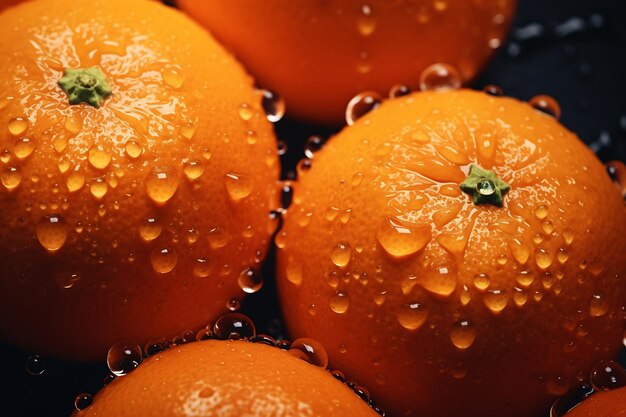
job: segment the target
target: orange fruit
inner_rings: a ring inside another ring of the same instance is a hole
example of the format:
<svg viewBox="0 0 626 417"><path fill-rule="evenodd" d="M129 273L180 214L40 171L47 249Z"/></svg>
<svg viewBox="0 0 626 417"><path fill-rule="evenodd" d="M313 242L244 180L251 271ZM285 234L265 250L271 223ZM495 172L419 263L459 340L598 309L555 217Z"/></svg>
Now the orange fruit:
<svg viewBox="0 0 626 417"><path fill-rule="evenodd" d="M155 2L116 0L39 0L5 11L0 18L0 54L4 57L0 82L0 236L0 272L0 339L44 355L74 360L100 359L118 339L139 344L199 327L226 310L228 302L258 288L261 283L247 268L256 268L263 259L273 226L267 213L278 205L275 189L279 169L275 137L261 107L261 97L240 65L200 27L178 12Z"/></svg>
<svg viewBox="0 0 626 417"><path fill-rule="evenodd" d="M76 417L97 416L101 417L146 416L213 416L234 417L251 415L258 416L317 416L321 417L350 416L378 416L375 412L346 386L334 378L324 369L310 364L278 348L244 341L219 341L209 340L175 347L146 360L133 372L112 382L96 395L91 406L76 413Z"/></svg>
<svg viewBox="0 0 626 417"><path fill-rule="evenodd" d="M385 102L331 139L314 157L309 171L302 170L282 229L276 237L279 293L286 322L293 338L308 334L326 347L332 365L343 370L365 385L391 415L424 416L532 416L545 412L553 399L575 384L578 372L587 372L598 359L615 356L622 345L625 297L626 208L621 194L591 151L552 117L520 101L467 90L440 92L424 92Z"/></svg>
<svg viewBox="0 0 626 417"><path fill-rule="evenodd" d="M565 415L568 417L621 417L626 416L626 387L599 392L592 395L587 399L575 407Z"/></svg>
<svg viewBox="0 0 626 417"><path fill-rule="evenodd" d="M261 85L276 92L285 99L288 113L308 121L337 124L343 121L343 112L350 99L361 91L372 90L385 95L394 84L404 84L418 88L420 72L432 63L443 62L457 67L464 81L473 79L503 40L514 11L516 0L457 1L443 0L373 0L366 2L343 0L320 2L294 2L290 0L275 0L260 2L239 2L178 0L179 7L203 24L242 61Z"/></svg>
<svg viewBox="0 0 626 417"><path fill-rule="evenodd" d="M23 1L24 0L0 0L0 11L4 9L14 5Z"/></svg>

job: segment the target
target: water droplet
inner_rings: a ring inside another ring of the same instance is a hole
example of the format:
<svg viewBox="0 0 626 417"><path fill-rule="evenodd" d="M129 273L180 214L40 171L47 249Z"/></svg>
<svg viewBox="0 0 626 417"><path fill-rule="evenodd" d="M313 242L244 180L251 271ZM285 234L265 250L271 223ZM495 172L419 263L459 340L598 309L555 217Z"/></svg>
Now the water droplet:
<svg viewBox="0 0 626 417"><path fill-rule="evenodd" d="M66 180L66 186L69 192L73 193L79 190L84 186L85 182L85 177L79 170L73 170L68 176Z"/></svg>
<svg viewBox="0 0 626 417"><path fill-rule="evenodd" d="M112 374L116 376L123 376L132 371L142 363L143 357L141 348L137 345L126 344L119 341L110 348L107 354L107 365Z"/></svg>
<svg viewBox="0 0 626 417"><path fill-rule="evenodd" d="M149 242L159 237L162 231L162 227L156 218L150 217L152 218L147 218L140 224L139 229L139 233L141 237L144 241Z"/></svg>
<svg viewBox="0 0 626 417"><path fill-rule="evenodd" d="M194 137L196 130L196 129L193 123L189 122L184 124L180 127L180 132L182 136L186 139L190 140Z"/></svg>
<svg viewBox="0 0 626 417"><path fill-rule="evenodd" d="M542 248L539 248L535 250L535 261L538 267L545 270L546 269L550 267L553 261L553 259L551 255L547 250Z"/></svg>
<svg viewBox="0 0 626 417"><path fill-rule="evenodd" d="M75 397L74 404L74 406L77 411L81 411L87 409L92 404L93 400L93 398L91 394L85 393L81 393Z"/></svg>
<svg viewBox="0 0 626 417"><path fill-rule="evenodd" d="M162 78L165 84L170 87L174 89L179 89L183 84L185 80L185 77L181 70L181 68L175 65L166 65L162 70L161 75L162 73Z"/></svg>
<svg viewBox="0 0 626 417"><path fill-rule="evenodd" d="M204 170L204 166L202 162L196 159L192 159L184 162L184 172L186 176L189 180L194 180L199 178L203 174Z"/></svg>
<svg viewBox="0 0 626 417"><path fill-rule="evenodd" d="M163 274L171 272L175 267L177 263L178 259L177 252L173 249L169 248L154 248L151 253L151 260L152 266L155 272Z"/></svg>
<svg viewBox="0 0 626 417"><path fill-rule="evenodd" d="M56 214L53 214L42 217L37 224L36 232L38 240L44 249L52 253L56 252L63 246L66 241L68 233L68 228L63 218Z"/></svg>
<svg viewBox="0 0 626 417"><path fill-rule="evenodd" d="M130 157L130 158L135 159L141 156L143 152L143 148L141 144L135 141L129 140L131 141L126 142L125 147L126 154Z"/></svg>
<svg viewBox="0 0 626 417"><path fill-rule="evenodd" d="M530 248L518 239L515 238L508 241L509 248L515 260L521 265L526 264L530 256Z"/></svg>
<svg viewBox="0 0 626 417"><path fill-rule="evenodd" d="M209 259L203 258L197 258L195 261L193 268L193 272L195 276L202 278L209 276L211 272L211 265L208 260Z"/></svg>
<svg viewBox="0 0 626 417"><path fill-rule="evenodd" d="M550 236L554 231L554 227L551 221L544 221L542 224L542 229L545 235Z"/></svg>
<svg viewBox="0 0 626 417"><path fill-rule="evenodd" d="M434 0L433 5L434 9L439 12L442 12L446 10L448 6L448 4L446 0Z"/></svg>
<svg viewBox="0 0 626 417"><path fill-rule="evenodd" d="M27 120L21 117L20 117L9 120L8 129L11 135L18 136L24 133L27 129L29 125Z"/></svg>
<svg viewBox="0 0 626 417"><path fill-rule="evenodd" d="M292 342L291 346L288 352L294 356L318 367L325 368L328 366L328 354L320 343L310 338L299 338Z"/></svg>
<svg viewBox="0 0 626 417"><path fill-rule="evenodd" d="M261 274L257 271L251 268L248 268L241 272L238 279L238 283L240 288L246 293L250 294L258 292L262 288L263 284L263 278Z"/></svg>
<svg viewBox="0 0 626 417"><path fill-rule="evenodd" d="M158 166L153 167L146 180L146 190L150 198L157 204L164 204L170 200L177 190L179 183L179 179L178 172L173 167L167 166Z"/></svg>
<svg viewBox="0 0 626 417"><path fill-rule="evenodd" d="M89 188L90 192L95 198L99 200L103 198L107 194L108 190L108 185L106 181L102 178L96 178L90 183Z"/></svg>
<svg viewBox="0 0 626 417"><path fill-rule="evenodd" d="M530 105L536 109L548 115L553 117L558 120L561 115L561 110L559 105L557 101L553 98L549 96L545 95L539 95L532 98L529 102Z"/></svg>
<svg viewBox="0 0 626 417"><path fill-rule="evenodd" d="M489 95L499 97L504 95L502 88L496 85L488 85L482 90Z"/></svg>
<svg viewBox="0 0 626 417"><path fill-rule="evenodd" d="M423 325L427 318L429 313L427 309L424 304L417 302L411 302L401 306L397 316L399 323L405 328L409 330L413 330L417 329Z"/></svg>
<svg viewBox="0 0 626 417"><path fill-rule="evenodd" d="M382 99L378 93L374 92L363 92L353 97L348 104L345 113L346 123L350 126L354 124L359 119L371 111L377 108L381 103Z"/></svg>
<svg viewBox="0 0 626 417"><path fill-rule="evenodd" d="M420 76L420 87L422 91L435 91L460 89L461 85L461 78L456 68L448 64L438 63L430 66L423 70Z"/></svg>
<svg viewBox="0 0 626 417"><path fill-rule="evenodd" d="M286 268L286 276L289 281L295 285L299 286L302 282L303 278L303 271L301 265L297 262L290 258Z"/></svg>
<svg viewBox="0 0 626 417"><path fill-rule="evenodd" d="M378 229L376 236L378 242L385 251L394 258L404 258L415 254L424 248L431 239L431 229L429 225L423 224L416 224L402 223L396 219L386 218Z"/></svg>
<svg viewBox="0 0 626 417"><path fill-rule="evenodd" d="M356 21L357 30L361 35L366 37L371 35L375 30L377 26L377 22L375 17L373 16L372 9L369 5L363 5L360 11L361 13L357 16Z"/></svg>
<svg viewBox="0 0 626 417"><path fill-rule="evenodd" d="M67 131L72 134L78 134L83 128L83 120L81 116L77 113L73 113L73 114L65 118L64 126Z"/></svg>
<svg viewBox="0 0 626 417"><path fill-rule="evenodd" d="M519 272L516 276L516 281L522 286L527 287L531 285L534 281L534 276L531 271L527 270L524 270Z"/></svg>
<svg viewBox="0 0 626 417"><path fill-rule="evenodd" d="M238 311L241 307L241 302L237 299L234 298L228 301L227 300L226 306L229 311L234 312Z"/></svg>
<svg viewBox="0 0 626 417"><path fill-rule="evenodd" d="M275 123L281 120L285 113L285 103L283 99L275 93L267 90L260 90L262 97L262 106L266 114L267 118L271 123ZM246 121L247 120L242 116Z"/></svg>
<svg viewBox="0 0 626 417"><path fill-rule="evenodd" d="M408 86L404 85L395 85L390 89L389 94L389 98L392 99L397 98L411 94L411 90Z"/></svg>
<svg viewBox="0 0 626 417"><path fill-rule="evenodd" d="M513 299L513 300L516 305L521 307L521 306L525 305L528 300L528 294L525 290L515 287L514 286Z"/></svg>
<svg viewBox="0 0 626 417"><path fill-rule="evenodd" d="M594 317L599 317L604 315L608 312L610 305L608 300L603 293L595 293L592 297L589 307L589 314Z"/></svg>
<svg viewBox="0 0 626 417"><path fill-rule="evenodd" d="M5 188L9 191L12 191L17 188L20 184L22 180L22 176L19 170L15 167L6 167L0 175L0 181Z"/></svg>
<svg viewBox="0 0 626 417"><path fill-rule="evenodd" d="M251 178L247 176L239 174L231 173L227 173L225 179L225 185L228 193L233 200L237 201L245 198L249 196L252 192L254 184Z"/></svg>
<svg viewBox="0 0 626 417"><path fill-rule="evenodd" d="M468 320L459 320L455 322L450 333L450 337L452 342L457 348L462 349L466 349L470 347L474 342L476 338L476 331L472 323Z"/></svg>
<svg viewBox="0 0 626 417"><path fill-rule="evenodd" d="M574 238L574 236L573 232L569 229L565 229L562 234L563 234L563 237L566 244L569 245L573 242Z"/></svg>
<svg viewBox="0 0 626 417"><path fill-rule="evenodd" d="M256 334L256 329L252 320L246 316L240 313L230 313L220 317L215 323L213 327L213 331L216 337L223 340L229 339L233 340L253 338Z"/></svg>
<svg viewBox="0 0 626 417"><path fill-rule="evenodd" d="M482 291L486 290L489 286L490 284L490 280L489 275L484 273L480 273L475 275L473 280L474 286L478 289Z"/></svg>
<svg viewBox="0 0 626 417"><path fill-rule="evenodd" d="M488 308L494 313L498 313L505 309L508 303L508 297L505 290L488 290L484 295L483 301Z"/></svg>
<svg viewBox="0 0 626 417"><path fill-rule="evenodd" d="M278 140L277 143L277 152L278 156L284 156L287 152L288 150L288 146L286 142L282 140Z"/></svg>
<svg viewBox="0 0 626 417"><path fill-rule="evenodd" d="M245 121L249 121L253 116L254 112L250 105L246 103L244 103L239 106L238 111L240 118Z"/></svg>
<svg viewBox="0 0 626 417"><path fill-rule="evenodd" d="M218 249L223 247L227 245L229 238L228 234L224 232L222 228L218 226L209 229L207 234L207 238L209 242L210 247L213 249Z"/></svg>
<svg viewBox="0 0 626 417"><path fill-rule="evenodd" d="M567 393L570 387L570 381L567 377L563 376L556 376L556 377L549 379L547 386L548 393L555 396L561 396Z"/></svg>
<svg viewBox="0 0 626 417"><path fill-rule="evenodd" d="M28 357L25 365L26 371L31 375L35 376L42 375L45 371L45 365L43 359L38 355L32 355Z"/></svg>
<svg viewBox="0 0 626 417"><path fill-rule="evenodd" d="M94 168L99 169L104 169L108 166L112 159L111 154L105 151L100 147L94 147L89 150L88 157L89 162Z"/></svg>
<svg viewBox="0 0 626 417"><path fill-rule="evenodd" d="M305 144L304 152L306 157L310 159L314 159L314 154L322 148L324 144L324 138L318 135L311 135L307 140Z"/></svg>
<svg viewBox="0 0 626 417"><path fill-rule="evenodd" d="M349 309L350 301L347 293L338 289L332 296L329 303L330 308L336 313L343 314Z"/></svg>
<svg viewBox="0 0 626 417"><path fill-rule="evenodd" d="M593 387L597 391L606 391L626 386L626 372L617 362L610 360L602 360L593 367L590 377L590 381Z"/></svg>
<svg viewBox="0 0 626 417"><path fill-rule="evenodd" d="M15 141L13 148L13 152L18 159L24 159L31 155L35 148L35 142L28 138L20 138Z"/></svg>
<svg viewBox="0 0 626 417"><path fill-rule="evenodd" d="M348 265L350 261L351 257L352 250L350 245L346 243L338 243L332 250L330 255L333 263L337 266L342 268Z"/></svg>

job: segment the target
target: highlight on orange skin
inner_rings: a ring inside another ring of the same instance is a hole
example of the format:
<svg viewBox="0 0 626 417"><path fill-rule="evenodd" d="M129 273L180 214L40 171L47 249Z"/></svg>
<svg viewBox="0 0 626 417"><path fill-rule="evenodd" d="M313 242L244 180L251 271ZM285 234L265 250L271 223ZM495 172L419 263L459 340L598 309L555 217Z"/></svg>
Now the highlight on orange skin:
<svg viewBox="0 0 626 417"><path fill-rule="evenodd" d="M394 84L405 84L415 89L419 86L419 73L429 65L440 62L450 64L458 68L464 82L473 79L503 42L516 6L516 0L459 1L445 0L372 0L365 2L346 0L295 2L291 0L247 1L232 2L217 0L177 0L178 5L189 15L203 24L240 59L262 86L276 92L286 99L288 113L304 121L337 125L343 122L343 111L351 98L362 91L373 90L384 96Z"/></svg>
<svg viewBox="0 0 626 417"><path fill-rule="evenodd" d="M180 13L156 2L141 0L36 0L0 13L0 53L3 57L0 95L0 236L0 271L0 339L37 353L72 360L98 360L118 339L142 344L152 339L169 338L202 325L227 310L229 304L244 297L239 274L262 263L274 225L267 213L278 206L276 187L279 169L274 132L261 107L261 98L243 68L206 32ZM113 91L97 108L85 103L70 105L68 95L58 84L67 69L99 68Z"/></svg>

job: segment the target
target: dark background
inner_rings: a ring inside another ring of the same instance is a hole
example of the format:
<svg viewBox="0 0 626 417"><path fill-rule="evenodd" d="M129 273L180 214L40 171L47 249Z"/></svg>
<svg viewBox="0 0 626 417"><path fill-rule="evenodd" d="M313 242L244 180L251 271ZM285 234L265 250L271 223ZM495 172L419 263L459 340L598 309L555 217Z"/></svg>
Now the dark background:
<svg viewBox="0 0 626 417"><path fill-rule="evenodd" d="M616 159L626 161L626 42L626 3L622 0L519 0L519 8L509 39L473 86L480 89L489 84L500 85L507 95L526 100L538 94L549 94L559 101L562 111L561 122L581 137L598 155L604 162ZM84 392L94 394L100 389L107 370L104 361L99 364L73 364L42 358L45 372L35 377L27 373L25 367L28 358L34 352L24 352L0 343L0 414L7 416L34 416L67 417L72 412L75 395ZM264 268L265 286L259 293L250 296L244 301L243 312L254 318L259 332L278 336L282 333L273 280L272 250ZM298 160L303 157L303 144L310 135L317 134L327 137L334 132L284 119L276 125L279 138L289 144L289 149L283 160L283 177L290 177ZM4 316L3 320L14 320Z"/></svg>

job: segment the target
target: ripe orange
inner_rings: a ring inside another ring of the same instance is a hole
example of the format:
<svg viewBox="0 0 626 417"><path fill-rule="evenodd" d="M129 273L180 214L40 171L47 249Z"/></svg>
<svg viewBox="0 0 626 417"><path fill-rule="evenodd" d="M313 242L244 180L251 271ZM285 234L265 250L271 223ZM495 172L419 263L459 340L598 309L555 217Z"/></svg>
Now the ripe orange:
<svg viewBox="0 0 626 417"><path fill-rule="evenodd" d="M596 393L578 405L565 415L567 417L621 417L626 416L626 387Z"/></svg>
<svg viewBox="0 0 626 417"><path fill-rule="evenodd" d="M332 365L344 370L365 385L393 416L529 416L544 413L554 397L561 395L600 358L615 356L621 347L623 326L622 309L626 301L626 208L621 194L591 151L553 118L520 101L467 90L419 93L386 102L331 139L314 157L310 171L302 171L281 232L277 235L279 292L286 321L293 337L309 335L326 347Z"/></svg>
<svg viewBox="0 0 626 417"><path fill-rule="evenodd" d="M4 57L0 79L0 229L0 317L0 339L41 354L74 360L102 359L111 343L122 340L140 344L154 338L171 337L200 326L226 310L227 302L259 287L256 275L239 273L262 262L272 229L267 213L278 205L275 189L279 169L274 133L261 108L261 97L240 65L198 26L178 12L157 3L122 0L39 0L5 11L0 17L0 54Z"/></svg>
<svg viewBox="0 0 626 417"><path fill-rule="evenodd" d="M359 416L378 416L371 408L345 385L335 379L324 369L310 364L275 347L242 341L219 341L209 340L175 347L147 360L131 373L112 382L94 397L93 405L74 414L78 417L168 416L227 417L252 416L316 416L320 417Z"/></svg>
<svg viewBox="0 0 626 417"><path fill-rule="evenodd" d="M385 95L393 85L402 83L417 88L421 71L432 63L445 62L458 68L464 81L471 80L501 43L513 15L516 0L457 1L445 0L373 0L362 2L347 0L296 2L289 0L276 0L257 2L230 2L215 0L177 0L180 7L204 25L240 59L261 85L275 91L285 99L288 113L308 121L337 124L343 121L343 113L348 102L355 95L365 90L373 90Z"/></svg>

